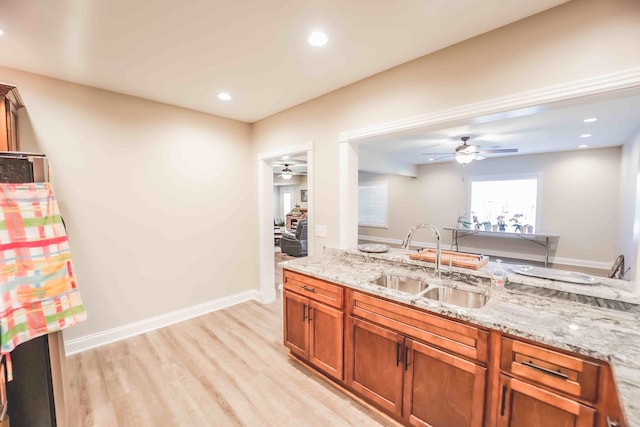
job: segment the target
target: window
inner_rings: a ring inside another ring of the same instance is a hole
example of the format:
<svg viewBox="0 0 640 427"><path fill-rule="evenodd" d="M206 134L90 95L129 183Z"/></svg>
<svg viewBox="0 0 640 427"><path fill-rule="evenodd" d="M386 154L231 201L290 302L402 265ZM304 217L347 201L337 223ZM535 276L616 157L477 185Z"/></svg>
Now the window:
<svg viewBox="0 0 640 427"><path fill-rule="evenodd" d="M368 183L359 185L358 190L358 222L360 226L387 228L388 224L387 218L388 216L388 191L386 182L381 182L377 183Z"/></svg>
<svg viewBox="0 0 640 427"><path fill-rule="evenodd" d="M538 176L533 176L512 178L506 177L497 179L471 178L471 184L470 211L469 220L473 221L475 217L480 223L489 221L493 224L498 224L498 217L502 216L506 226L506 231L526 231L516 229L514 218L522 226L528 225L535 229L537 222L537 212Z"/></svg>
<svg viewBox="0 0 640 427"><path fill-rule="evenodd" d="M285 218L288 213L292 210L292 192L289 190L285 190L282 195L283 205L283 214L282 218Z"/></svg>

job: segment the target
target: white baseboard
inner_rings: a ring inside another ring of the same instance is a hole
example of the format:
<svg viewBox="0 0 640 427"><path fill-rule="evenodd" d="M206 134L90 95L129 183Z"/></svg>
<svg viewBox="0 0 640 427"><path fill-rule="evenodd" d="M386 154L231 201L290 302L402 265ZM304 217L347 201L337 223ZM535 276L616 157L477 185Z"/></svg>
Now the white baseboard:
<svg viewBox="0 0 640 427"><path fill-rule="evenodd" d="M250 290L178 310L168 313L89 335L65 341L65 351L67 355L71 355L138 335L158 329L186 320L228 307L234 305L254 299L259 300L261 296L259 290Z"/></svg>
<svg viewBox="0 0 640 427"><path fill-rule="evenodd" d="M583 267L598 269L609 270L612 263L598 261L549 256L549 263L555 264ZM532 261L544 262L544 255L532 254L515 253L497 250L492 250L489 252L483 252L484 255L489 255L495 257L515 258ZM362 235L358 235L359 240L401 245L402 240L397 239ZM421 242L412 242L412 247L427 248L435 248L435 244L431 243ZM457 249L460 251L466 251L478 253L478 248L466 248L462 245ZM444 244L442 248L449 249L449 244Z"/></svg>

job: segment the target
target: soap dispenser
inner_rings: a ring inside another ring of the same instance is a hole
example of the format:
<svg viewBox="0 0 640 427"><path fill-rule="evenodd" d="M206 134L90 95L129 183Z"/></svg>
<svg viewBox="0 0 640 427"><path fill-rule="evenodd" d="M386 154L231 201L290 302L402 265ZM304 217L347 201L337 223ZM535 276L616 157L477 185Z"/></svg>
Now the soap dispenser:
<svg viewBox="0 0 640 427"><path fill-rule="evenodd" d="M506 273L502 266L502 260L498 259L496 260L497 266L493 270L491 274L491 282L493 286L498 287L504 287L506 280Z"/></svg>

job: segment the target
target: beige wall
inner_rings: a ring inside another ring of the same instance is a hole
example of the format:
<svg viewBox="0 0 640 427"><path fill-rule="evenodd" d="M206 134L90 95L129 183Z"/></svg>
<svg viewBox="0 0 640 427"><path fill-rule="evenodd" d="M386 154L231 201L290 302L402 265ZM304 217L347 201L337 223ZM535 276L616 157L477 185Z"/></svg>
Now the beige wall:
<svg viewBox="0 0 640 427"><path fill-rule="evenodd" d="M274 183L279 184L274 186L274 218L280 218L284 219L283 212L283 192L286 190L291 191L292 195L292 207L298 205L302 208L306 209L309 203L301 201L301 190L307 190L307 177L299 175L295 176L288 180L285 180L278 176L274 176Z"/></svg>
<svg viewBox="0 0 640 427"><path fill-rule="evenodd" d="M320 251L323 245L339 245L339 186L337 170L339 151L339 133L372 125L516 93L537 89L637 67L640 62L640 52L635 41L640 39L640 3L635 0L580 0L569 3L418 59L290 109L254 124L253 137L256 152L265 152L311 140L315 142L315 224L327 225L328 237L316 239L316 251Z"/></svg>
<svg viewBox="0 0 640 427"><path fill-rule="evenodd" d="M360 173L360 182L383 180L389 182L389 229L359 227L359 235L401 239L412 226L424 222L434 224L439 228L456 226L458 216L468 212L469 178L507 174L540 174L539 216L539 230L561 235L557 247L551 254L558 262L609 266L621 251L619 215L621 210L620 187L621 147L488 159L463 166L454 162L418 166L418 178ZM527 259L540 259L543 252L540 247L517 239L475 237L460 240L461 249ZM415 234L414 241L435 243L431 233L426 231ZM451 244L451 234L443 231L442 239L445 244Z"/></svg>
<svg viewBox="0 0 640 427"><path fill-rule="evenodd" d="M257 195L255 170L243 166L251 156L249 125L158 103L7 69L0 67L0 80L17 85L27 107L21 114L22 150L47 153L53 169L54 187L67 226L80 289L88 312L88 321L65 332L65 339L83 336L213 300L257 287Z"/></svg>
<svg viewBox="0 0 640 427"><path fill-rule="evenodd" d="M622 148L623 157L621 172L621 197L622 201L621 224L621 230L622 252L625 257L625 268L631 267L629 274L631 280L636 282L639 277L638 270L640 267L640 259L638 255L640 243L640 136L640 129ZM640 285L636 290L640 293Z"/></svg>

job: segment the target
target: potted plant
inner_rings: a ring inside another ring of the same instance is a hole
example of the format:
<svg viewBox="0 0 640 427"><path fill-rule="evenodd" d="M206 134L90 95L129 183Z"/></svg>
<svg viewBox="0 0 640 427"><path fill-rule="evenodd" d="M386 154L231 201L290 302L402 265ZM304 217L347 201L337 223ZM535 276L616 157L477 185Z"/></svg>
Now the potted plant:
<svg viewBox="0 0 640 427"><path fill-rule="evenodd" d="M518 233L522 232L522 225L519 220L523 217L523 214L516 213L513 217L508 220L513 223L512 225L514 228L514 232Z"/></svg>
<svg viewBox="0 0 640 427"><path fill-rule="evenodd" d="M466 219L464 215L460 215L458 218L458 223L460 228L469 229L472 223Z"/></svg>
<svg viewBox="0 0 640 427"><path fill-rule="evenodd" d="M483 226L485 231L491 231L492 229L492 225L490 221L485 221L479 224L482 226Z"/></svg>
<svg viewBox="0 0 640 427"><path fill-rule="evenodd" d="M503 215L501 215L497 217L498 232L499 231L503 232L506 231L506 227L505 216Z"/></svg>

